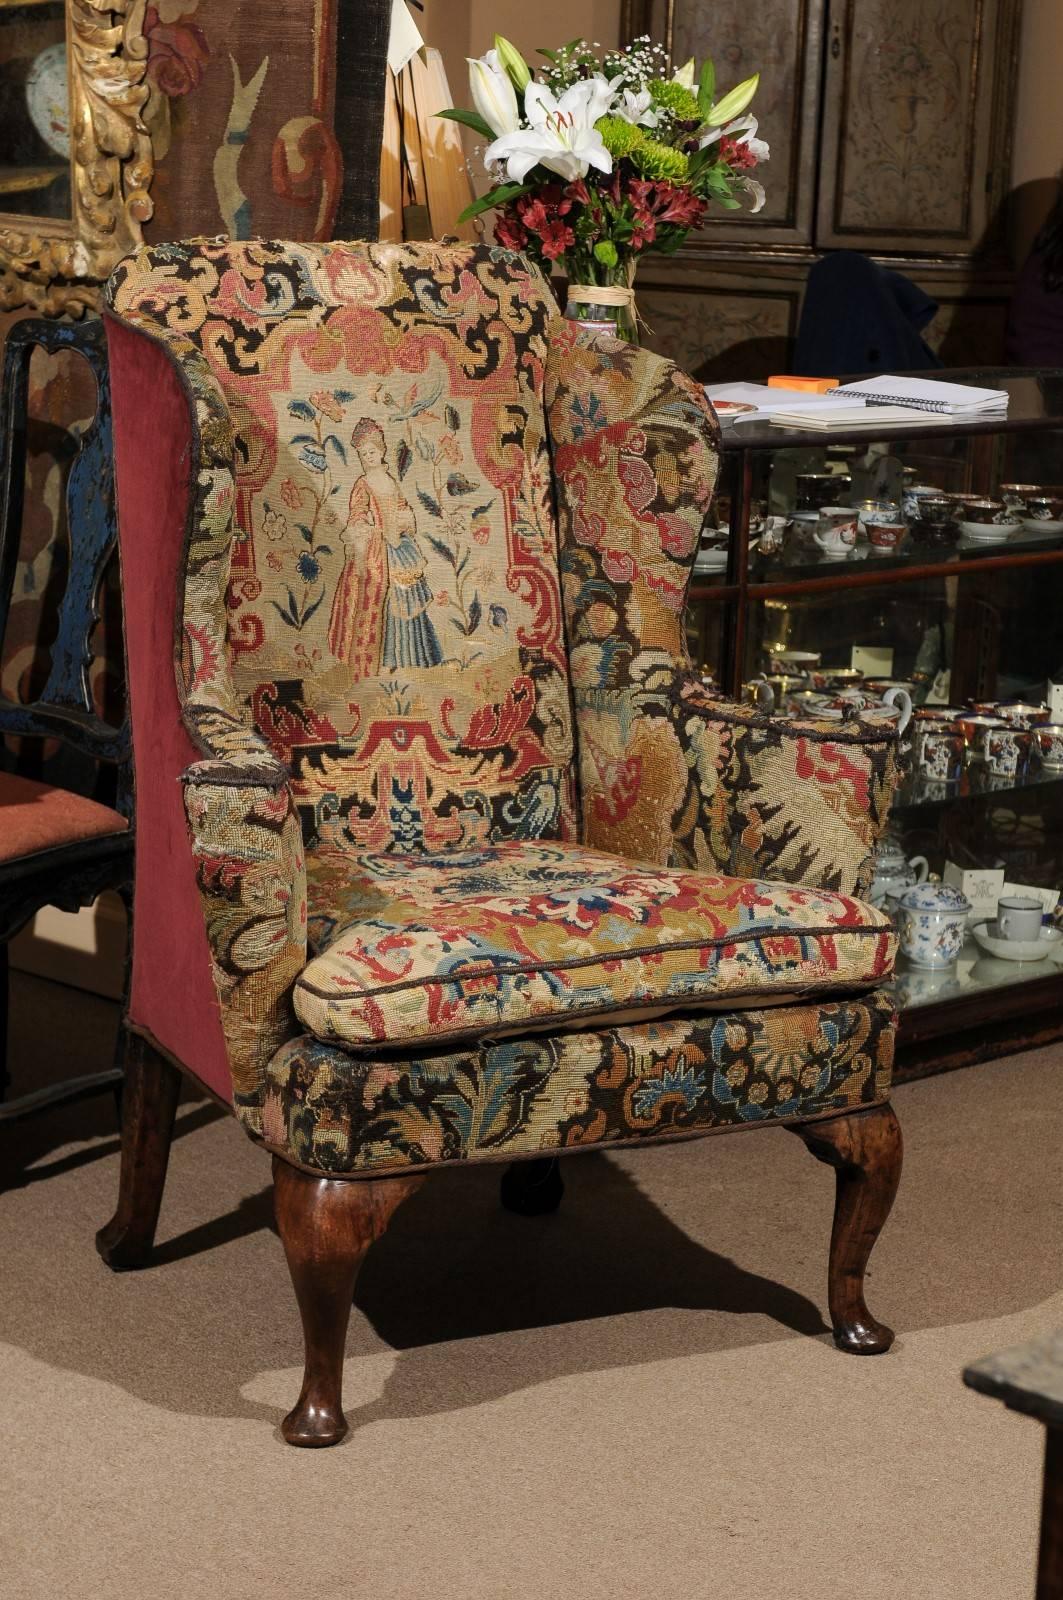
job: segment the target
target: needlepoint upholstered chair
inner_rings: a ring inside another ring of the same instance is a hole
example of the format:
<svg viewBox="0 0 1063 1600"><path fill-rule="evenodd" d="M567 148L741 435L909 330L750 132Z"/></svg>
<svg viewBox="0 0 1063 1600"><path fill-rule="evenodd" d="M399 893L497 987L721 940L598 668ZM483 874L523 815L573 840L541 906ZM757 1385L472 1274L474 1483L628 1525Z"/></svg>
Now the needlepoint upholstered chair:
<svg viewBox="0 0 1063 1600"><path fill-rule="evenodd" d="M895 735L880 722L783 722L710 696L691 672L683 636L684 593L717 472L717 425L698 388L664 360L562 321L542 276L519 257L487 246L235 243L219 239L144 248L114 272L108 317L136 772L138 860L122 1193L99 1248L113 1266L137 1265L151 1247L172 1121L176 1062L232 1106L248 1134L273 1154L277 1218L304 1324L307 1375L283 1434L292 1444L327 1445L342 1436L341 1367L356 1268L400 1200L431 1171L464 1162L511 1162L503 1198L527 1212L556 1204L555 1156L786 1122L839 1174L828 1293L836 1341L848 1351L881 1352L893 1337L864 1306L863 1267L892 1201L900 1166L900 1134L888 1103L895 1015L883 988L895 951L888 920L860 901L896 777Z"/></svg>

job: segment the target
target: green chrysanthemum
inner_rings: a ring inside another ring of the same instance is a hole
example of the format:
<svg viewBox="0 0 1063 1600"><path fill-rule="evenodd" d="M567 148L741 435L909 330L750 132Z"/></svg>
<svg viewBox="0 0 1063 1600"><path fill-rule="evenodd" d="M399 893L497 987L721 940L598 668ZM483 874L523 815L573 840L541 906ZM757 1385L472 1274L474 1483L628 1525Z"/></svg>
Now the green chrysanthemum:
<svg viewBox="0 0 1063 1600"><path fill-rule="evenodd" d="M647 85L654 104L668 111L678 122L698 122L702 121L696 94L684 86L673 81L653 79Z"/></svg>
<svg viewBox="0 0 1063 1600"><path fill-rule="evenodd" d="M616 160L631 156L633 151L645 141L645 137L641 129L619 117L608 115L601 117L595 125L609 154Z"/></svg>
<svg viewBox="0 0 1063 1600"><path fill-rule="evenodd" d="M682 183L688 177L689 159L683 152L648 138L643 138L632 151L630 158L637 170L648 179Z"/></svg>

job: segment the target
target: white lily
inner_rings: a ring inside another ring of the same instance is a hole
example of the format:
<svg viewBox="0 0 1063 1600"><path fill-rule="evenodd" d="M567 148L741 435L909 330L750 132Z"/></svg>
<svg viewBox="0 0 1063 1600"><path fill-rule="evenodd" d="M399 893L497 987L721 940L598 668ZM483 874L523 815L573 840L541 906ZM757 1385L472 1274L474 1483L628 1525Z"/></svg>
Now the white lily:
<svg viewBox="0 0 1063 1600"><path fill-rule="evenodd" d="M490 49L481 59L468 58L470 88L475 108L496 137L513 132L519 125L519 113L515 89L508 74L502 66L496 49Z"/></svg>
<svg viewBox="0 0 1063 1600"><path fill-rule="evenodd" d="M673 73L672 81L692 91L695 86L695 61L692 56L685 64Z"/></svg>
<svg viewBox="0 0 1063 1600"><path fill-rule="evenodd" d="M748 146L759 164L769 159L770 148L767 142L757 137L758 121L750 112L723 126L711 129L700 138L699 143L702 149L724 137L728 137Z"/></svg>
<svg viewBox="0 0 1063 1600"><path fill-rule="evenodd" d="M648 90L634 91L625 87L622 92L622 98L614 103L611 114L633 125L651 128L658 126L658 114L652 107L652 96Z"/></svg>
<svg viewBox="0 0 1063 1600"><path fill-rule="evenodd" d="M599 73L568 86L559 100L547 86L533 81L525 89L524 110L531 126L510 131L497 138L484 153L485 163L501 162L510 181L522 183L533 167L540 164L569 181L585 176L591 165L608 174L612 169L612 160L594 124L613 107L613 86Z"/></svg>

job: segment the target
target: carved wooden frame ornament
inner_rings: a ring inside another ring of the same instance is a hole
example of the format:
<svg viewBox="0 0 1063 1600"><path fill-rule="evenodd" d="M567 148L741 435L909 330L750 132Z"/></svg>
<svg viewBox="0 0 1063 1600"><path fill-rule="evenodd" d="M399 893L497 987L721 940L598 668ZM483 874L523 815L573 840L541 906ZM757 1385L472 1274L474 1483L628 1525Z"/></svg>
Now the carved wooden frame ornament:
<svg viewBox="0 0 1063 1600"><path fill-rule="evenodd" d="M78 315L98 305L98 288L118 261L141 242L141 225L150 218L154 206L148 193L154 169L151 139L140 115L149 91L146 75L148 44L142 29L148 0L66 0L70 108L72 220L0 214L0 311L26 307L49 316Z"/></svg>

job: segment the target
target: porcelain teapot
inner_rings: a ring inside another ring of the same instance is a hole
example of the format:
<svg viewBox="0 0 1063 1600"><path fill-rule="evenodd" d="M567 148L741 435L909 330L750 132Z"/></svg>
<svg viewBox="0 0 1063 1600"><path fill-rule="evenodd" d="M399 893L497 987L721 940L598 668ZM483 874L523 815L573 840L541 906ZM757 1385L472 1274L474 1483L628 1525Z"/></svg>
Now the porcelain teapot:
<svg viewBox="0 0 1063 1600"><path fill-rule="evenodd" d="M896 839L884 838L876 848L874 860L875 869L873 881L867 898L874 907L895 910L901 896L910 888L926 882L929 870L927 858L917 855L908 860Z"/></svg>

